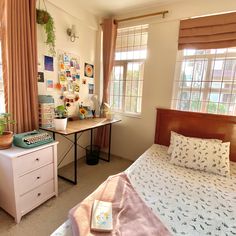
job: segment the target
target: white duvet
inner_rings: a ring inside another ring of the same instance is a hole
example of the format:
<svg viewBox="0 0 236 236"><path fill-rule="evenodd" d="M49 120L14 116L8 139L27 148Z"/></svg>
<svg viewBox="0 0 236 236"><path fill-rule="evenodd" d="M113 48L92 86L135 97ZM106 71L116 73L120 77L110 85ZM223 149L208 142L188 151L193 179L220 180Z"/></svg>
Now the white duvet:
<svg viewBox="0 0 236 236"><path fill-rule="evenodd" d="M231 177L229 178L213 174L193 170L182 167L175 166L168 161L167 147L154 144L136 161L125 171L134 187L140 196L145 202L162 221L173 235L204 236L204 235L225 236L231 236L236 235L236 163L231 163ZM55 236L67 236L71 235L70 224L68 220L52 234Z"/></svg>
<svg viewBox="0 0 236 236"><path fill-rule="evenodd" d="M231 177L229 178L209 173L192 170L183 167L179 167L169 163L167 152L167 147L155 144L150 148L131 166L125 171L134 187L140 196L153 211L156 215L157 214L173 235L187 235L191 236L200 235L236 235L236 164L231 162Z"/></svg>

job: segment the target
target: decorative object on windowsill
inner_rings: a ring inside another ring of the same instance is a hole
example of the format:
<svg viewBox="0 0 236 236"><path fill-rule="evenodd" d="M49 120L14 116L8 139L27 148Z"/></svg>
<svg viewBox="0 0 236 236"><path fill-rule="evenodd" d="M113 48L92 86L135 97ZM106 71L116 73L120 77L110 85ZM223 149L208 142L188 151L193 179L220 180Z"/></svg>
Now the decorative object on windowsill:
<svg viewBox="0 0 236 236"><path fill-rule="evenodd" d="M76 26L74 25L73 24L71 28L67 28L67 32L66 30L68 36L70 37L70 41L73 42L75 42L76 38L79 38L79 36L76 36Z"/></svg>
<svg viewBox="0 0 236 236"><path fill-rule="evenodd" d="M110 112L111 106L107 103L102 102L101 106L100 107L100 117L104 117L102 118L106 117L106 114L109 110Z"/></svg>
<svg viewBox="0 0 236 236"><path fill-rule="evenodd" d="M15 124L15 121L10 119L10 114L8 113L0 113L0 149L7 149L11 147L13 142L13 132L11 131L7 131L6 128L7 127L11 124Z"/></svg>
<svg viewBox="0 0 236 236"><path fill-rule="evenodd" d="M46 8L46 5L44 0L43 1L45 9L45 10L40 8L40 4L41 0L39 0L38 10L37 8L36 11L36 18L37 24L39 24L43 26L47 37L45 42L49 47L49 53L53 56L55 56L56 52L55 51L55 41L56 37L55 34L55 30L54 21L52 17L48 12Z"/></svg>
<svg viewBox="0 0 236 236"><path fill-rule="evenodd" d="M94 113L94 118L97 116L99 116L99 114L96 114L99 112L99 108L98 95L94 94L93 94L90 99L91 99L92 104L91 109L92 110L94 110L95 115Z"/></svg>
<svg viewBox="0 0 236 236"><path fill-rule="evenodd" d="M104 103L105 107L104 112L105 112L105 116L107 120L113 120L114 116L114 112L112 112L111 107L108 103Z"/></svg>
<svg viewBox="0 0 236 236"><path fill-rule="evenodd" d="M67 115L67 107L63 105L62 105L55 107L55 115L54 122L56 131L57 130L65 130L67 125L68 116Z"/></svg>

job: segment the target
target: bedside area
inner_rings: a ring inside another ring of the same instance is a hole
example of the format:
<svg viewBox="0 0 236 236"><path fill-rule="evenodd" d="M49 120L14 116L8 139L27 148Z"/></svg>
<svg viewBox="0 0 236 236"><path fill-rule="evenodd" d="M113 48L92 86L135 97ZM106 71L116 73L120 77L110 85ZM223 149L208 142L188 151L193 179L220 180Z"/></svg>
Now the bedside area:
<svg viewBox="0 0 236 236"><path fill-rule="evenodd" d="M25 149L13 146L12 148L4 150L0 150L0 207L3 209L15 218L16 223L20 222L22 216L26 214L50 198L58 195L57 170L57 146L58 142L53 142L48 144L29 149Z"/></svg>

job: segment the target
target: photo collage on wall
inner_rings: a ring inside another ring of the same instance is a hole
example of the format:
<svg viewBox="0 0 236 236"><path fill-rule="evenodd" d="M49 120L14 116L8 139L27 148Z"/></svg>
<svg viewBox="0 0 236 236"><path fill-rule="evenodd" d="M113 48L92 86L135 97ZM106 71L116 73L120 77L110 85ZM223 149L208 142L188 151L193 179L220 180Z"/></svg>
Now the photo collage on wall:
<svg viewBox="0 0 236 236"><path fill-rule="evenodd" d="M80 80L80 61L78 56L71 54L63 52L59 52L58 55L59 77L59 82L62 87L64 87L64 90L72 93L76 92L78 93L79 92Z"/></svg>

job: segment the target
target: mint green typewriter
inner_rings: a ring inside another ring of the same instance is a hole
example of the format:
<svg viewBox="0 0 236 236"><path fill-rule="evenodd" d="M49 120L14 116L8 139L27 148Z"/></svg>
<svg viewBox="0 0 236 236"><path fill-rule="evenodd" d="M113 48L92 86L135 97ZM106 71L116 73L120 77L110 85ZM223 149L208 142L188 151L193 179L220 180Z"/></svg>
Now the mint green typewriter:
<svg viewBox="0 0 236 236"><path fill-rule="evenodd" d="M13 144L16 146L23 148L32 148L45 144L49 143L54 141L53 137L48 133L44 131L36 131L36 130L34 131L17 134L14 135Z"/></svg>

